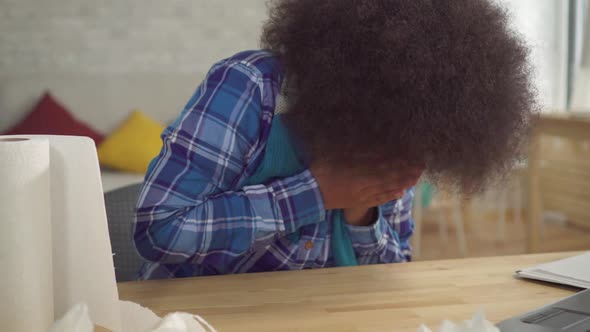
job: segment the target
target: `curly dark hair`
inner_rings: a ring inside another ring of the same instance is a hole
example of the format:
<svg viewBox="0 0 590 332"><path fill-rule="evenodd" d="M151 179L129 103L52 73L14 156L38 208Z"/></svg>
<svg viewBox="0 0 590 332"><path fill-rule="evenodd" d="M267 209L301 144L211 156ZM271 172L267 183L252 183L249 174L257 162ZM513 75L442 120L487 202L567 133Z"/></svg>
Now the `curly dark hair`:
<svg viewBox="0 0 590 332"><path fill-rule="evenodd" d="M503 176L522 155L533 116L537 110L535 91L531 83L531 68L528 61L529 51L523 39L510 28L508 11L489 0L272 0L268 3L269 19L264 26L260 45L278 55L286 75L286 94L290 109L285 116L289 125L302 142L311 158L319 156L341 163L358 165L365 162L354 156L379 156L382 162L394 164L408 161L424 163L430 181L464 192L476 192Z"/></svg>

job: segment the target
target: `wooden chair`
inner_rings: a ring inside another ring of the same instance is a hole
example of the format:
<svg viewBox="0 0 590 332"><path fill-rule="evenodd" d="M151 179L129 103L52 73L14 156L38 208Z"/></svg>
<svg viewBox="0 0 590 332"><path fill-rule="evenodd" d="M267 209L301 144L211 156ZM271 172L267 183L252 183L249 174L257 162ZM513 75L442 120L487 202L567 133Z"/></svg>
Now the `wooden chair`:
<svg viewBox="0 0 590 332"><path fill-rule="evenodd" d="M586 117L571 115L542 115L536 125L529 153L527 181L527 250L532 253L540 251L540 237L543 214L544 209L562 211L567 217L568 223L590 228L590 117Z"/></svg>
<svg viewBox="0 0 590 332"><path fill-rule="evenodd" d="M422 239L422 231L424 219L426 213L432 215L438 224L439 236L443 244L447 244L449 240L448 233L448 223L451 222L454 226L460 257L466 257L468 251L465 231L463 214L464 214L462 202L458 198L442 194L435 194L431 202L425 204L422 196L424 192L421 185L418 185L415 190L414 204L413 209L413 217L415 224L415 228L413 236L413 254L415 258L419 258L421 253Z"/></svg>

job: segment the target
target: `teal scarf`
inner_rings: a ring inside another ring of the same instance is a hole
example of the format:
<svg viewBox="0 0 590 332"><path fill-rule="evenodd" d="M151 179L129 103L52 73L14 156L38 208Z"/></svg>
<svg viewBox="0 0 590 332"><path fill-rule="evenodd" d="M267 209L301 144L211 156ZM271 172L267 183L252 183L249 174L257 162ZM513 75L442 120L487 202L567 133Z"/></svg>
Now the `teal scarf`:
<svg viewBox="0 0 590 332"><path fill-rule="evenodd" d="M275 115L272 124L266 146L264 157L261 163L254 173L247 179L245 185L249 185L262 184L274 178L288 177L296 174L302 172L305 168L298 155L289 134L288 130L279 115ZM340 208L339 210L333 210L332 217L332 224L331 245L334 259L336 266L358 266L352 244L345 226L343 212ZM298 242L300 237L298 231L287 235L288 239L294 242Z"/></svg>

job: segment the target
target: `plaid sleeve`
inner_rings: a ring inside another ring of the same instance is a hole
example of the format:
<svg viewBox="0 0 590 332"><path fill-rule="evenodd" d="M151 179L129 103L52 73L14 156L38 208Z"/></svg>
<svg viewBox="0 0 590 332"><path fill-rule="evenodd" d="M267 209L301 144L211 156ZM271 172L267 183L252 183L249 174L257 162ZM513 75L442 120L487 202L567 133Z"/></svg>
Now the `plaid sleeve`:
<svg viewBox="0 0 590 332"><path fill-rule="evenodd" d="M317 183L308 171L264 185L239 188L239 181L247 170L252 157L261 148L261 131L271 123L277 82L269 75L263 74L254 66L244 61L226 61L213 67L180 116L162 135L163 149L150 165L139 199L133 230L134 242L138 252L147 260L166 264L201 263L224 266L256 244L267 241L278 235L323 219L324 209Z"/></svg>
<svg viewBox="0 0 590 332"><path fill-rule="evenodd" d="M360 264L389 263L407 261L411 261L411 249L409 241L414 229L414 223L411 215L412 203L414 195L413 189L409 189L401 199L388 202L378 207L378 218L375 223L370 226L359 226L347 225L348 231L359 262Z"/></svg>

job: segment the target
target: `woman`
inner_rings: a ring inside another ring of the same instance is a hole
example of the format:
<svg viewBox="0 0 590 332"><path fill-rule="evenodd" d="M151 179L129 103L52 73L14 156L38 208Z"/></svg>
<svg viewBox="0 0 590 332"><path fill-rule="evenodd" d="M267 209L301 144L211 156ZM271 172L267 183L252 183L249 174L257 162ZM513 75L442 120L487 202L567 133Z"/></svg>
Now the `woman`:
<svg viewBox="0 0 590 332"><path fill-rule="evenodd" d="M135 247L147 261L139 272L142 279L299 269L410 261L412 188L423 172L435 183L468 195L504 174L519 157L535 105L527 60L528 50L507 25L507 13L490 0L277 0L270 2L270 16L262 35L263 50L241 52L215 64L175 122L164 131L162 152L151 162L139 200L134 230Z"/></svg>

